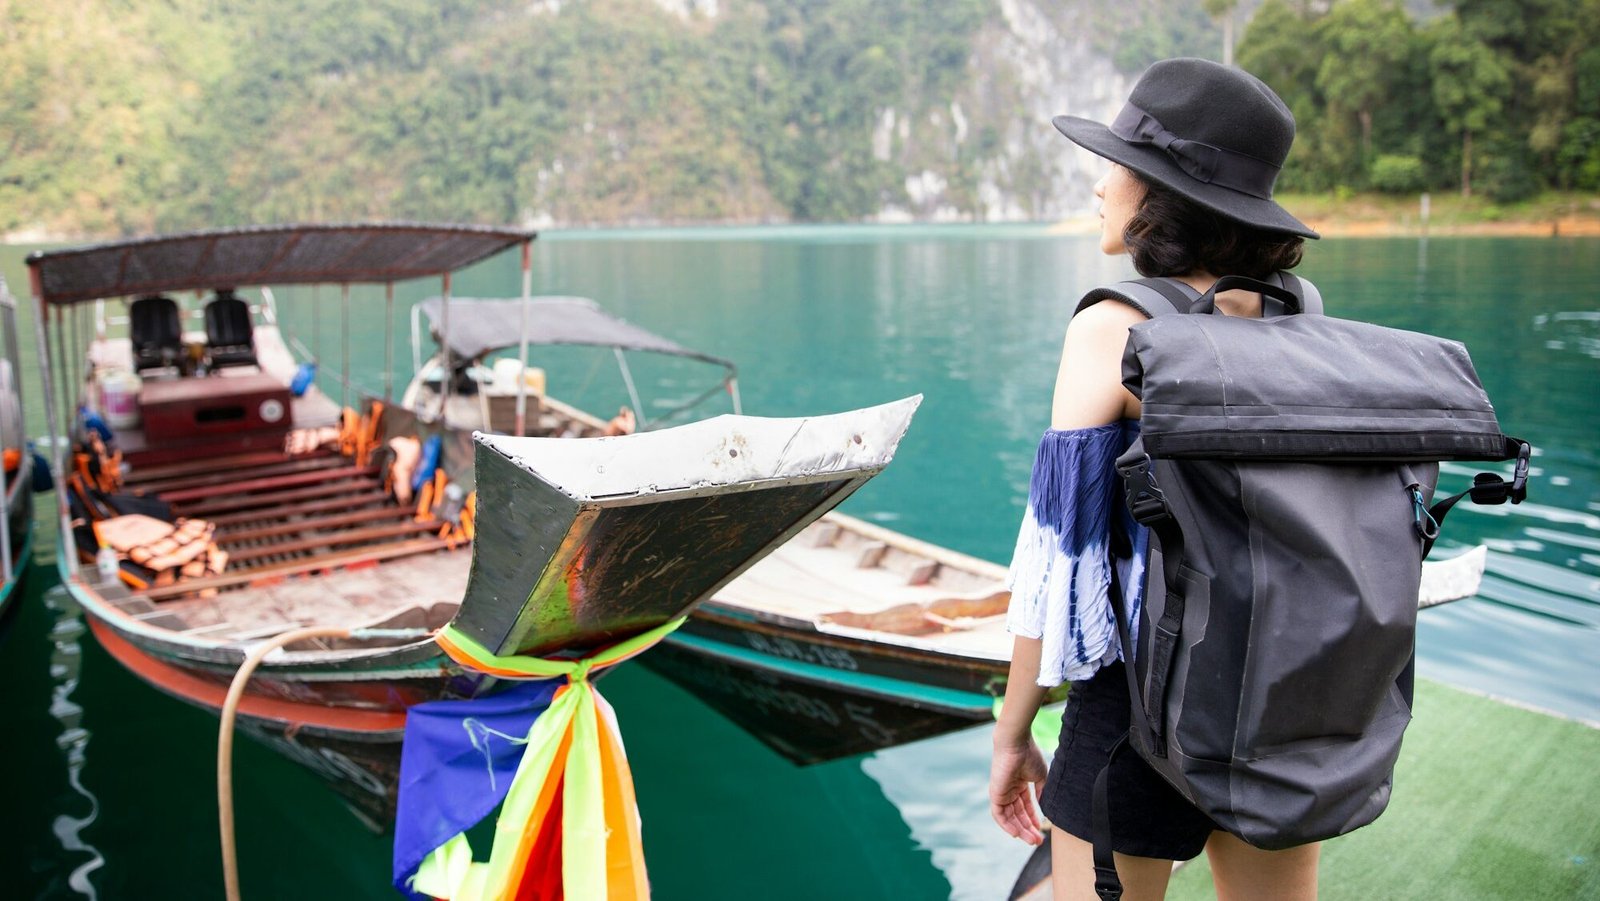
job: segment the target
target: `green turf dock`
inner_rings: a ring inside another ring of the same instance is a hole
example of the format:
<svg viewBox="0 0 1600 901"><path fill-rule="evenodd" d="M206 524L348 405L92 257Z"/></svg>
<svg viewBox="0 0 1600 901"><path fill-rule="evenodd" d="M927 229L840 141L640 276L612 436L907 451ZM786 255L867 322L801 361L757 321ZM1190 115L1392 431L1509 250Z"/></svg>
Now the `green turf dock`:
<svg viewBox="0 0 1600 901"><path fill-rule="evenodd" d="M1525 710L1435 683L1418 680L1415 719L1408 730L1397 770L1391 806L1376 823L1324 845L1320 877L1320 901L1369 901L1373 899L1448 899L1452 901L1562 899L1600 899L1600 728ZM1214 898L1209 867L1203 856L1175 873L1167 897L1172 901Z"/></svg>

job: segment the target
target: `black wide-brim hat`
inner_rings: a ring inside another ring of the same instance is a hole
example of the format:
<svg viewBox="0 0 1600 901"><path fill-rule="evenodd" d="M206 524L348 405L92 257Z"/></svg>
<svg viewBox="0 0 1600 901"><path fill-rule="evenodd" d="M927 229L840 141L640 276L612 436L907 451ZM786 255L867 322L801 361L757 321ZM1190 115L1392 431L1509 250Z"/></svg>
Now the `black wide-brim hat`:
<svg viewBox="0 0 1600 901"><path fill-rule="evenodd" d="M1110 126L1075 116L1054 117L1054 127L1083 148L1125 167L1230 220L1260 229L1315 238L1320 236L1271 199L1274 183L1294 140L1295 118L1280 98L1263 82L1242 70L1201 59L1171 59L1154 63L1135 84L1126 106Z"/></svg>

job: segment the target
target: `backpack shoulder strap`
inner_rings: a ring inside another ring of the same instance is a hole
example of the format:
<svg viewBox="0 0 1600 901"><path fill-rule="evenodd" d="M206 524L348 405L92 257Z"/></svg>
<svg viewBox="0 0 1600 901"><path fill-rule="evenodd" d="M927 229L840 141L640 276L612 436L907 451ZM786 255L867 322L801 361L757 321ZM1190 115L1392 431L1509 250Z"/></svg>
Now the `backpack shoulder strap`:
<svg viewBox="0 0 1600 901"><path fill-rule="evenodd" d="M1149 318L1165 315L1187 313L1200 296L1193 288L1176 279L1164 278L1141 278L1098 287L1085 294L1076 307L1075 314L1102 300L1113 299L1127 304Z"/></svg>
<svg viewBox="0 0 1600 901"><path fill-rule="evenodd" d="M1285 271L1279 271L1275 276L1281 286L1295 294L1300 302L1303 313L1318 314L1324 314L1323 301L1319 291L1313 283L1292 273Z"/></svg>
<svg viewBox="0 0 1600 901"><path fill-rule="evenodd" d="M1130 305L1148 318L1189 312L1201 295L1184 282L1173 278L1141 278L1098 287L1085 294L1076 307L1075 314L1102 300L1114 299ZM1313 283L1290 272L1280 271L1270 278L1297 296L1303 313L1322 314L1324 309L1320 292Z"/></svg>

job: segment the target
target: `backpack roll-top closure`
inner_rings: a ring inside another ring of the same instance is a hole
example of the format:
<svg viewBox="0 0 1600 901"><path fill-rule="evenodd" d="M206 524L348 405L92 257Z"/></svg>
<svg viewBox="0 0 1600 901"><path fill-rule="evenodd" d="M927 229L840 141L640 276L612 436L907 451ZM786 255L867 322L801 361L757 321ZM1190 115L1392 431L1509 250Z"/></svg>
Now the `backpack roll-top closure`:
<svg viewBox="0 0 1600 901"><path fill-rule="evenodd" d="M1508 460L1508 444L1464 347L1457 342L1347 320L1297 315L1260 319L1193 315L1159 317L1132 326L1124 362L1124 384L1141 400L1143 444L1153 457L1349 460Z"/></svg>

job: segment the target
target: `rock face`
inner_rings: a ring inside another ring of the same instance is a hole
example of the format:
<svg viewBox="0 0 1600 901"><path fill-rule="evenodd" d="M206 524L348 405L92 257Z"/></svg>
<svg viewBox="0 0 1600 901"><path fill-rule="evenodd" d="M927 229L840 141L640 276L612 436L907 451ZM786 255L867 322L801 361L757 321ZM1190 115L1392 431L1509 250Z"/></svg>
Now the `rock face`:
<svg viewBox="0 0 1600 901"><path fill-rule="evenodd" d="M881 111L871 144L875 158L899 162L905 169L905 201L886 204L878 217L881 221L1004 221L1054 219L1093 212L1092 187L1107 164L1065 139L1049 122L1062 113L1108 122L1120 109L1134 80L1092 47L1076 5L1025 0L997 0L998 13L977 34L968 68L972 77L951 102L915 113L891 108Z"/></svg>
<svg viewBox="0 0 1600 901"><path fill-rule="evenodd" d="M526 150L519 219L532 226L864 220L888 223L1038 221L1093 214L1092 187L1107 165L1059 135L1050 121L1062 113L1108 122L1120 108L1135 76L1113 64L1105 50L1160 9L1190 0L1134 0L1141 10L1127 14L1071 0L993 0L956 28L951 21L827 2L785 9L775 0L643 0L639 15L667 13L664 47L680 41L687 55L663 57L659 68L600 69L615 79L567 108L583 110L582 120ZM683 86L668 108L627 109L658 73ZM592 42L592 31L620 33L619 19L598 17L581 40ZM743 57L713 50L751 46L765 48ZM582 13L584 0L542 0ZM549 90L570 93L573 84L557 81ZM728 88L714 96L704 85Z"/></svg>

